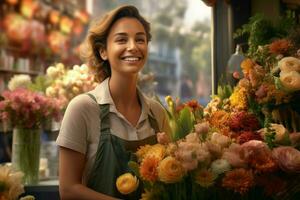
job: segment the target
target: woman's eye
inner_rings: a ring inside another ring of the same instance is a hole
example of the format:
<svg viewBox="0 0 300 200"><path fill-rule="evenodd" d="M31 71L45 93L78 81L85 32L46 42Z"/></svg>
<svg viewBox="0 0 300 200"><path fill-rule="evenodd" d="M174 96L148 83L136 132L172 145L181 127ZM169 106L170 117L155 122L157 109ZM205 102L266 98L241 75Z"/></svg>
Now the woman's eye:
<svg viewBox="0 0 300 200"><path fill-rule="evenodd" d="M144 43L145 41L145 39L144 38L140 38L136 40L138 43Z"/></svg>
<svg viewBox="0 0 300 200"><path fill-rule="evenodd" d="M126 42L126 39L124 38L120 38L116 40L117 42L122 43Z"/></svg>

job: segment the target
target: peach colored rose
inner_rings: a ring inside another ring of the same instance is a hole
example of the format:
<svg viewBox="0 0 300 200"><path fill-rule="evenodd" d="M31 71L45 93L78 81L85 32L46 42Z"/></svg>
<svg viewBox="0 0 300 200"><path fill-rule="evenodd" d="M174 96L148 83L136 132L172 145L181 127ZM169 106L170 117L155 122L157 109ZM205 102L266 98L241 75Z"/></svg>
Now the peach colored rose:
<svg viewBox="0 0 300 200"><path fill-rule="evenodd" d="M292 71L288 72L280 72L280 78L279 76L282 86L283 84L284 88L290 91L295 91L300 90L300 73L295 71Z"/></svg>
<svg viewBox="0 0 300 200"><path fill-rule="evenodd" d="M185 174L184 168L182 167L181 163L174 158L170 156L167 157L161 161L158 167L158 176L161 181L167 183L173 183L178 182L182 179Z"/></svg>
<svg viewBox="0 0 300 200"><path fill-rule="evenodd" d="M282 146L273 149L272 154L277 163L282 170L288 172L293 172L300 173L300 151L292 147L288 146Z"/></svg>
<svg viewBox="0 0 300 200"><path fill-rule="evenodd" d="M121 194L127 194L131 193L136 190L139 184L138 178L129 173L126 173L118 177L116 182L116 186L118 190Z"/></svg>
<svg viewBox="0 0 300 200"><path fill-rule="evenodd" d="M288 72L295 71L300 72L300 60L294 57L286 57L282 58L278 63L278 67L279 66L281 71Z"/></svg>

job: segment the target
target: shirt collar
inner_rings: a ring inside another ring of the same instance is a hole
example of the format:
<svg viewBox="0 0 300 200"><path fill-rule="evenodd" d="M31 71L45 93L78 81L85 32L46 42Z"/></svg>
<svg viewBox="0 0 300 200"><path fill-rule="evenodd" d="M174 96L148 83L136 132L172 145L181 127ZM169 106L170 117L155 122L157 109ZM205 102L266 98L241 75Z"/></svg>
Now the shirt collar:
<svg viewBox="0 0 300 200"><path fill-rule="evenodd" d="M99 84L96 87L93 92L93 94L95 97L97 101L97 103L101 105L106 104L110 104L111 111L112 111L116 108L115 105L115 104L111 96L109 88L109 77L107 78ZM140 120L144 120L148 115L149 114L153 117L151 113L150 112L150 103L148 97L147 97L141 92L139 88L137 88L137 91L142 108L142 112L141 115Z"/></svg>

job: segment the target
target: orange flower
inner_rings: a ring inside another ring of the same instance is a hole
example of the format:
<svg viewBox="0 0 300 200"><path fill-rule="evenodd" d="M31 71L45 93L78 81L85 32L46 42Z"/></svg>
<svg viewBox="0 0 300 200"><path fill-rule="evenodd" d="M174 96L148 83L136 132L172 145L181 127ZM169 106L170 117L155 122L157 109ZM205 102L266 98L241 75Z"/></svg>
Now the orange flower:
<svg viewBox="0 0 300 200"><path fill-rule="evenodd" d="M192 109L192 111L194 111L202 108L202 106L198 103L199 102L195 100L191 100L187 102L186 101L186 105Z"/></svg>
<svg viewBox="0 0 300 200"><path fill-rule="evenodd" d="M153 182L157 180L158 176L157 168L159 163L160 159L154 156L148 156L144 158L140 166L140 174L143 179L148 181L152 181Z"/></svg>
<svg viewBox="0 0 300 200"><path fill-rule="evenodd" d="M288 50L292 48L293 46L291 42L292 41L290 41L286 39L279 39L281 40L277 40L271 43L269 47L270 52L276 54L285 54L289 51Z"/></svg>
<svg viewBox="0 0 300 200"><path fill-rule="evenodd" d="M235 169L226 173L225 176L222 181L222 186L233 190L242 194L246 193L254 184L254 178L252 172L248 170L241 168L237 169Z"/></svg>
<svg viewBox="0 0 300 200"><path fill-rule="evenodd" d="M252 166L255 170L257 172L272 172L276 170L277 169L277 165L276 164L272 158L271 155L264 152L260 152L250 157L248 161L251 167Z"/></svg>
<svg viewBox="0 0 300 200"><path fill-rule="evenodd" d="M246 58L248 59L244 59L241 64L241 67L244 74L245 75L249 74L250 69L253 69L255 64L250 58Z"/></svg>
<svg viewBox="0 0 300 200"><path fill-rule="evenodd" d="M210 171L206 169L199 169L201 170L197 170L195 174L195 182L199 184L200 186L205 187L209 187L213 185L215 180L217 177L217 175Z"/></svg>

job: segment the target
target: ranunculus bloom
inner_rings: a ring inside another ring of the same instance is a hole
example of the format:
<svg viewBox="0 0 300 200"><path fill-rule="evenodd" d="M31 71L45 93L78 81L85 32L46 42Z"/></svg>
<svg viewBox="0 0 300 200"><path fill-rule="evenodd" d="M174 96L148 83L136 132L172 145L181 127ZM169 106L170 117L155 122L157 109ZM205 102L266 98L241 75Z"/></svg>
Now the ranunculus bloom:
<svg viewBox="0 0 300 200"><path fill-rule="evenodd" d="M292 146L296 146L300 145L300 133L298 132L294 133L289 134L289 136Z"/></svg>
<svg viewBox="0 0 300 200"><path fill-rule="evenodd" d="M118 190L121 194L127 194L131 193L136 190L139 184L138 178L129 173L126 173L118 177L116 182L116 186Z"/></svg>
<svg viewBox="0 0 300 200"><path fill-rule="evenodd" d="M156 134L158 143L165 145L169 143L171 141L169 135L166 133L164 132L160 132Z"/></svg>
<svg viewBox="0 0 300 200"><path fill-rule="evenodd" d="M294 57L285 57L278 62L278 66L279 66L281 71L285 72L289 72L294 71L300 72L300 60Z"/></svg>
<svg viewBox="0 0 300 200"><path fill-rule="evenodd" d="M283 125L279 124L271 123L270 126L271 129L275 131L275 138L274 142L279 143L285 142L285 141L288 137L288 132L287 130ZM267 133L267 129L265 128L263 128L258 131L263 138L265 139L265 134Z"/></svg>
<svg viewBox="0 0 300 200"><path fill-rule="evenodd" d="M284 171L289 172L300 173L300 151L292 147L288 146L281 146L283 147L278 147L273 149L272 154L280 168Z"/></svg>
<svg viewBox="0 0 300 200"><path fill-rule="evenodd" d="M281 83L287 90L294 91L300 90L300 73L295 71L291 71L289 72L280 72L280 79Z"/></svg>
<svg viewBox="0 0 300 200"><path fill-rule="evenodd" d="M178 161L174 158L170 156L167 157L161 161L158 167L158 176L161 181L167 183L173 183L178 182L182 179L185 174L184 169L179 161Z"/></svg>

